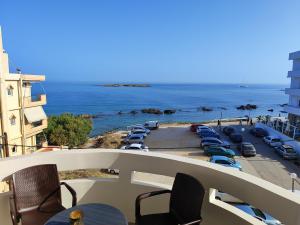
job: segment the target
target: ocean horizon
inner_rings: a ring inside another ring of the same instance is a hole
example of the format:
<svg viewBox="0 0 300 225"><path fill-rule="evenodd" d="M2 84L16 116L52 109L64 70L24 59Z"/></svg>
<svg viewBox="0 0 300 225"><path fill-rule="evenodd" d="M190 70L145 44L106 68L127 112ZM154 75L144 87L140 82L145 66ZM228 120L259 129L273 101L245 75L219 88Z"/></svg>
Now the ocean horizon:
<svg viewBox="0 0 300 225"><path fill-rule="evenodd" d="M185 83L157 83L143 82L151 85L151 87L105 87L96 85L114 83L116 82L58 82L50 81L42 83L43 87L35 84L33 88L33 95L40 93L46 92L47 96L47 104L44 108L48 116L61 114L67 112L75 114L88 114L96 116L93 120L93 129L90 136L99 135L112 130L123 128L132 124L143 123L148 120L157 120L162 123L181 122L197 122L223 118L227 118L242 117L246 115L253 117L260 115L267 115L278 116L279 114L286 115L280 105L288 102L288 96L283 92L284 88L288 87L288 84L231 84L201 83L197 84ZM175 109L176 113L169 115L158 115L141 113L140 110L145 108L157 108L161 110L171 109ZM253 110L237 110L236 107L247 104L253 104L257 105L257 109ZM206 107L213 110L206 113L198 109L202 107ZM131 113L131 111L137 111L136 115ZM134 83L132 82L117 82L120 83ZM240 85L246 85L247 87L240 87ZM267 111L273 108L273 112Z"/></svg>

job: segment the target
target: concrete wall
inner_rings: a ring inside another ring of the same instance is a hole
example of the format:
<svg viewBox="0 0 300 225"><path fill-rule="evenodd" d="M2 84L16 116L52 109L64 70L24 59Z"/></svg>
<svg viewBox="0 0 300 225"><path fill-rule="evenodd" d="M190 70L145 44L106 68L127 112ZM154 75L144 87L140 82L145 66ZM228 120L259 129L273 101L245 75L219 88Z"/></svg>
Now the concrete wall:
<svg viewBox="0 0 300 225"><path fill-rule="evenodd" d="M115 150L93 149L88 150L66 150L54 152L40 153L0 160L0 167L5 169L0 169L0 180L20 169L30 166L47 163L55 163L61 171L66 170L83 169L116 168L120 169L120 173L119 178L113 179L83 179L68 181L73 188L77 191L79 204L91 202L98 202L110 204L120 209L127 217L129 221L134 221L134 202L137 195L141 193L162 188L166 188L166 183L154 182L146 176L142 182L135 180L134 171L156 174L172 177L178 172L190 174L195 177L202 183L205 188L206 192L205 200L203 204L202 215L204 220L202 225L214 225L218 224L229 225L236 224L240 225L253 224L262 225L263 223L247 214L228 204L215 199L214 192L211 188L221 190L245 201L272 215L287 225L300 225L300 198L295 194L271 183L248 174L204 161L158 153ZM151 200L145 201L142 207L144 213L161 212L165 210L168 203L167 198L154 198ZM0 215L3 225L10 225L8 202L8 195L0 195ZM64 189L63 194L63 200L67 207L70 205L70 196Z"/></svg>

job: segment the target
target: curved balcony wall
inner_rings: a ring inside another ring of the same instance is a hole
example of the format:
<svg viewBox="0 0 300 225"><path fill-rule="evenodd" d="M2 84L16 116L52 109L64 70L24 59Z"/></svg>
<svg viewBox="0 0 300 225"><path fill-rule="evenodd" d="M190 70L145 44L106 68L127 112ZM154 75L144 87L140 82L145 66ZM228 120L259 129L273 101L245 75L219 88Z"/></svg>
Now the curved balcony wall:
<svg viewBox="0 0 300 225"><path fill-rule="evenodd" d="M132 151L106 150L99 149L88 150L67 150L54 152L40 153L4 159L0 160L0 179L2 180L17 170L30 166L49 163L55 163L60 171L68 170L110 168L116 168L120 170L119 178L101 179L92 178L88 179L80 179L67 181L77 192L79 204L93 202L106 203L114 206L120 209L126 216L130 222L134 222L134 202L137 195L141 193L163 188L170 188L171 185L166 182L154 181L145 177L144 179L136 179L135 171L174 177L177 172L182 172L187 173L197 178L204 186L206 190L206 196L203 205L202 213L203 219L202 225L214 225L218 224L229 225L236 224L240 225L253 224L265 224L230 205L224 202L215 199L215 189L221 190L245 201L267 212L287 225L296 225L300 224L300 197L289 191L261 179L245 173L221 166L212 164L208 162L187 158L151 152L147 153ZM142 206L142 212L147 213L160 212L166 210L168 205L168 196L146 200ZM11 225L8 200L10 193L4 193L0 195L0 212L1 224L6 225ZM67 192L63 189L63 201L66 207L70 207L71 197Z"/></svg>

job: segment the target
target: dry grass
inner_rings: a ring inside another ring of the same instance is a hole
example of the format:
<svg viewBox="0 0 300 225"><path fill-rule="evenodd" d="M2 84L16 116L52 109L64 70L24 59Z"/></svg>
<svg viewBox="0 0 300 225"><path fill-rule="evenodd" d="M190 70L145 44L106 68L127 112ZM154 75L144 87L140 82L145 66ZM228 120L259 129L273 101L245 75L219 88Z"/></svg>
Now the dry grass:
<svg viewBox="0 0 300 225"><path fill-rule="evenodd" d="M59 172L59 176L60 180L67 180L85 178L111 178L116 176L106 173L99 169L79 169L81 170L63 171Z"/></svg>

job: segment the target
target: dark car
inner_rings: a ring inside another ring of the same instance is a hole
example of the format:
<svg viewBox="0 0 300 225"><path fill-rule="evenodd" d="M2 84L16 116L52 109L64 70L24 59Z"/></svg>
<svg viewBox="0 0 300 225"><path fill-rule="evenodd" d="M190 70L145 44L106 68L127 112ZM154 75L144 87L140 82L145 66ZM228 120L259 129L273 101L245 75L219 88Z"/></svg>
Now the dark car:
<svg viewBox="0 0 300 225"><path fill-rule="evenodd" d="M232 158L236 155L235 154L234 150L225 148L223 147L215 146L211 146L209 147L204 149L204 153L209 156L217 155L221 156L225 156L231 158Z"/></svg>
<svg viewBox="0 0 300 225"><path fill-rule="evenodd" d="M243 136L241 134L237 133L231 133L229 136L230 140L235 143L239 143L243 142Z"/></svg>
<svg viewBox="0 0 300 225"><path fill-rule="evenodd" d="M211 131L200 131L202 132L198 133L198 135L200 138L211 137L217 138L220 139L220 135L218 133Z"/></svg>
<svg viewBox="0 0 300 225"><path fill-rule="evenodd" d="M227 126L223 128L223 133L228 136L232 133L236 132L235 131L235 129L233 127Z"/></svg>
<svg viewBox="0 0 300 225"><path fill-rule="evenodd" d="M254 146L254 145L249 142L242 142L241 144L236 147L241 151L241 153L242 155L247 156L255 156L256 154L256 150Z"/></svg>
<svg viewBox="0 0 300 225"><path fill-rule="evenodd" d="M196 132L197 128L200 126L206 126L202 124L192 124L190 127L190 131L192 132Z"/></svg>
<svg viewBox="0 0 300 225"><path fill-rule="evenodd" d="M263 137L268 136L268 132L262 128L253 128L248 131L254 136L259 137Z"/></svg>

